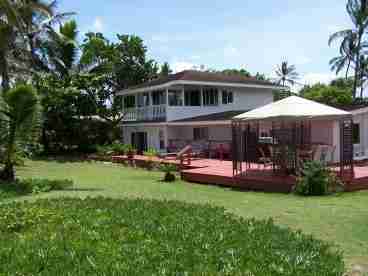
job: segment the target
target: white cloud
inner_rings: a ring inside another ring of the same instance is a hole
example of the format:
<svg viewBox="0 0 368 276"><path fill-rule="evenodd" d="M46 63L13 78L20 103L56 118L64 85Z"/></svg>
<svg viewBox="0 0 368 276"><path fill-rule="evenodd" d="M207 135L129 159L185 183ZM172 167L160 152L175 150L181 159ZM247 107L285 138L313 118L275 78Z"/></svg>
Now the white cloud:
<svg viewBox="0 0 368 276"><path fill-rule="evenodd" d="M201 71L206 70L206 66L192 63L193 62L184 61L181 61L177 62L173 62L170 67L171 67L174 73L180 72L186 70L199 70Z"/></svg>
<svg viewBox="0 0 368 276"><path fill-rule="evenodd" d="M308 73L303 76L301 80L301 83L308 85L311 85L319 83L327 84L331 82L332 80L336 78L336 75L333 73Z"/></svg>
<svg viewBox="0 0 368 276"><path fill-rule="evenodd" d="M104 25L103 21L101 17L96 17L94 22L93 25L93 29L97 32L102 32L104 29Z"/></svg>
<svg viewBox="0 0 368 276"><path fill-rule="evenodd" d="M190 70L195 68L196 66L196 65L190 62L182 61L178 62L174 62L171 66L171 67L175 73L178 72L186 70Z"/></svg>

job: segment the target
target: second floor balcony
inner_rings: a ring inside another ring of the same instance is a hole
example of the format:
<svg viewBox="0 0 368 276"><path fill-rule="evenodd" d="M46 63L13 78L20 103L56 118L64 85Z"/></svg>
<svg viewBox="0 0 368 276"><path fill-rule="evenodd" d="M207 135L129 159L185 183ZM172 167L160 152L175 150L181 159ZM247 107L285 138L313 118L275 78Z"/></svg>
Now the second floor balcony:
<svg viewBox="0 0 368 276"><path fill-rule="evenodd" d="M139 121L164 121L166 120L166 116L167 110L166 105L157 105L153 106L137 107L129 108L125 109L124 121L128 122Z"/></svg>
<svg viewBox="0 0 368 276"><path fill-rule="evenodd" d="M171 86L165 89L130 94L123 96L124 110L125 117L123 121L128 122L147 122L170 121L229 110L233 109L234 96L232 90L224 88L204 86L183 85L181 86Z"/></svg>

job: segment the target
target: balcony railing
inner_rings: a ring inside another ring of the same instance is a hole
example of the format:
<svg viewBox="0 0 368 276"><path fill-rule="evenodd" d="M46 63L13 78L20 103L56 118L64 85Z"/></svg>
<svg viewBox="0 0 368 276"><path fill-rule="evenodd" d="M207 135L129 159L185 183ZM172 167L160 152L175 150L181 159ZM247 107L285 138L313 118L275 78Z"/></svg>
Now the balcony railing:
<svg viewBox="0 0 368 276"><path fill-rule="evenodd" d="M154 106L140 107L126 109L125 112L124 121L159 121L166 120L166 105L158 105Z"/></svg>

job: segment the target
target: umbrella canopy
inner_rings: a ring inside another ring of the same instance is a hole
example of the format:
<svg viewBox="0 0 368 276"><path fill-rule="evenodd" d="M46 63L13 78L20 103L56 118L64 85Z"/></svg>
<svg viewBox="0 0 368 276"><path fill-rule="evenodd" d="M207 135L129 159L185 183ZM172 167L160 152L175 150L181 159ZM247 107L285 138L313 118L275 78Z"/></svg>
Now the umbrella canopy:
<svg viewBox="0 0 368 276"><path fill-rule="evenodd" d="M309 100L296 96L291 96L284 99L264 106L239 115L234 117L233 119L238 120L243 120L245 121L254 120L291 119L336 119L351 116L351 113L326 105Z"/></svg>

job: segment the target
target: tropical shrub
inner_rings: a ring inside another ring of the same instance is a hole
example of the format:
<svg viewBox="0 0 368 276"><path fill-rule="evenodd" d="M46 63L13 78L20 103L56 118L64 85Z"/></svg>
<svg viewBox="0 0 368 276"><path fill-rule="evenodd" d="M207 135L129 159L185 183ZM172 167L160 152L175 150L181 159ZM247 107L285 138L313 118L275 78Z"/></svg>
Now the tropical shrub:
<svg viewBox="0 0 368 276"><path fill-rule="evenodd" d="M126 147L126 155L128 155L128 157L132 157L136 154L137 150L136 149L133 145L129 144L127 144Z"/></svg>
<svg viewBox="0 0 368 276"><path fill-rule="evenodd" d="M343 191L343 184L339 178L337 177L335 173L331 171L325 166L322 163L314 161L304 163L301 174L298 178L294 190L296 194L308 196L315 196L326 195L335 192Z"/></svg>
<svg viewBox="0 0 368 276"><path fill-rule="evenodd" d="M111 148L114 153L114 154L121 155L125 155L127 151L127 145L121 143L117 141L115 142L111 145Z"/></svg>
<svg viewBox="0 0 368 276"><path fill-rule="evenodd" d="M12 183L0 183L0 199L8 198L22 195L43 193L48 192L55 190L64 190L73 186L73 181L66 179L59 180L39 179L34 178L30 179L19 179Z"/></svg>
<svg viewBox="0 0 368 276"><path fill-rule="evenodd" d="M37 93L33 87L28 85L18 85L18 86L8 91L3 95L3 99L0 103L0 143L2 143L4 150L4 157L3 159L4 167L0 173L0 179L7 181L15 181L15 171L14 166L16 165L17 153L23 150L27 144L33 143L38 138L38 134L40 115L40 108Z"/></svg>
<svg viewBox="0 0 368 276"><path fill-rule="evenodd" d="M0 275L193 275L337 275L343 275L344 265L342 254L329 245L310 236L277 226L271 221L261 221L241 218L228 213L222 208L178 202L136 199L132 200L118 200L107 198L90 198L84 199L61 198L52 200L39 200L35 202L18 202L0 205Z"/></svg>
<svg viewBox="0 0 368 276"><path fill-rule="evenodd" d="M174 182L176 179L175 172L177 171L177 167L173 164L162 164L160 167L161 171L165 173L163 181L166 182Z"/></svg>
<svg viewBox="0 0 368 276"><path fill-rule="evenodd" d="M158 155L158 151L154 148L148 148L146 152L145 150L143 153L144 156L151 157L151 158L156 156Z"/></svg>

